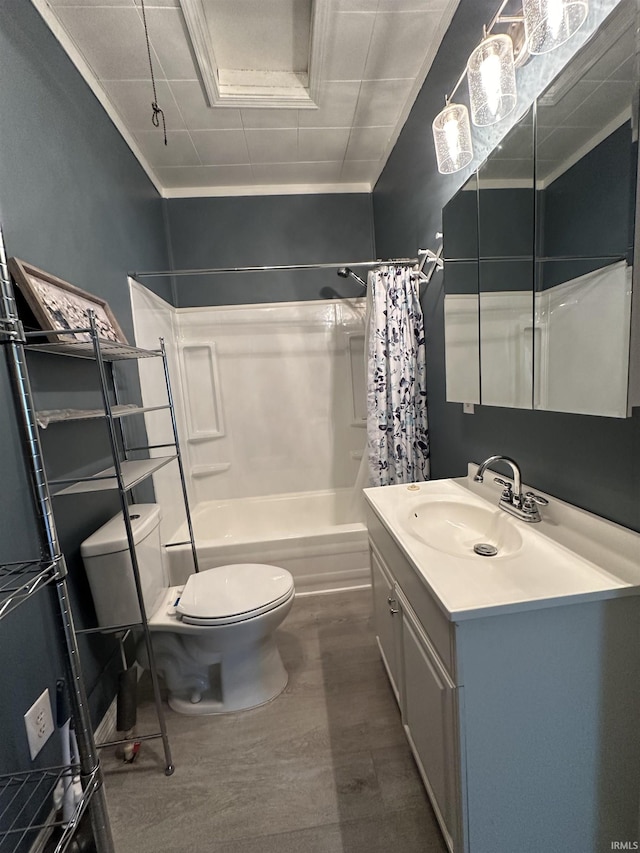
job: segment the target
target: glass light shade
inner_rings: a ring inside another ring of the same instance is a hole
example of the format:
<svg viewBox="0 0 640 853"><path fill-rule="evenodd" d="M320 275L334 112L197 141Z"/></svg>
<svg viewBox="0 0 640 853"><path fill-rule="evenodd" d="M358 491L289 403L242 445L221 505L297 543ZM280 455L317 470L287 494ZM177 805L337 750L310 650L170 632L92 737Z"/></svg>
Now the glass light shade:
<svg viewBox="0 0 640 853"><path fill-rule="evenodd" d="M473 157L473 153L469 115L466 106L452 103L446 106L435 118L432 125L438 169L441 174L450 174L458 171L470 163Z"/></svg>
<svg viewBox="0 0 640 853"><path fill-rule="evenodd" d="M467 65L467 78L469 90L472 122L478 126L487 126L502 120L515 108L517 99L513 44L509 35L493 35L484 39L470 56Z"/></svg>
<svg viewBox="0 0 640 853"><path fill-rule="evenodd" d="M586 18L589 8L588 0L523 0L523 13L527 48L530 54L541 54L549 52L566 42L580 27Z"/></svg>

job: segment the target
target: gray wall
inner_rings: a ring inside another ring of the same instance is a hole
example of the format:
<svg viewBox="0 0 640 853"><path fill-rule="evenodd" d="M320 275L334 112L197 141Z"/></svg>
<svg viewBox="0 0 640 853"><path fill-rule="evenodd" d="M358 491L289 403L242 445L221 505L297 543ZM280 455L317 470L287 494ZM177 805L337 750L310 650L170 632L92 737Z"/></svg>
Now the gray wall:
<svg viewBox="0 0 640 853"><path fill-rule="evenodd" d="M31 4L25 0L3 0L0 27L0 212L8 252L108 300L127 336L133 336L126 275L133 267L167 268L162 201L114 127ZM22 715L46 686L55 698L55 679L64 673L56 647L55 612L46 591L0 622L0 640L3 652L3 700L0 704L0 772L30 766ZM0 356L0 447L2 478L0 525L0 562L38 555L38 543L3 351ZM93 609L79 557L79 542L118 509L114 496L56 499L54 508L69 567L72 593L78 624L93 623ZM103 424L76 424L66 432L63 425L49 427L43 438L57 472L69 472L81 466L79 460L108 454ZM35 355L31 363L35 389L72 388L74 405L80 406L95 399L95 367L71 360ZM113 672L119 668L112 639L97 637L83 643L90 703L96 720L113 694ZM55 736L38 758L42 765L54 764L58 744ZM50 392L40 398L42 408L54 407L64 399ZM158 291L168 299L168 289Z"/></svg>
<svg viewBox="0 0 640 853"><path fill-rule="evenodd" d="M167 202L169 227L174 270L362 261L374 258L373 227L371 196L366 194L326 194L250 197L174 199ZM221 274L213 276L174 276L176 307L306 300L362 295L362 290L356 281L339 278L334 270L300 270L247 273ZM154 280L142 278L144 284Z"/></svg>
<svg viewBox="0 0 640 853"><path fill-rule="evenodd" d="M435 478L464 475L468 460L480 461L494 453L512 455L521 465L525 481L558 497L640 531L640 409L635 409L633 418L624 420L477 406L475 415L463 415L461 405L445 402L445 382L442 275L436 273L423 299L427 337L428 398L432 456L432 474ZM465 181L466 175L441 176L437 171L430 124L442 107L442 95L452 87L481 34L483 26L495 13L495 3L488 0L462 0L416 103L373 194L377 254L381 257L411 255L417 246L432 245L434 232L441 229L442 208Z"/></svg>

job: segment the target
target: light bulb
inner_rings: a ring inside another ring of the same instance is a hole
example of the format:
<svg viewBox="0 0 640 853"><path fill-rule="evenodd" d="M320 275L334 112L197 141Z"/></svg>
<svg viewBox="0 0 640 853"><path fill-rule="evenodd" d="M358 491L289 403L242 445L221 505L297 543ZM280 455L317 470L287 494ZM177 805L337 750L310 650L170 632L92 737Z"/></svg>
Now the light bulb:
<svg viewBox="0 0 640 853"><path fill-rule="evenodd" d="M470 56L467 65L467 79L469 90L472 122L476 125L485 126L493 124L503 119L515 108L517 100L513 44L509 35L496 35L485 38Z"/></svg>
<svg viewBox="0 0 640 853"><path fill-rule="evenodd" d="M500 60L494 53L483 60L480 67L480 74L482 85L485 91L487 108L494 115L498 112L500 101L501 92L500 77Z"/></svg>
<svg viewBox="0 0 640 853"><path fill-rule="evenodd" d="M443 130L450 156L453 162L457 163L460 157L459 130L459 126L458 119L452 116L445 122Z"/></svg>
<svg viewBox="0 0 640 853"><path fill-rule="evenodd" d="M449 104L435 118L432 125L438 168L439 172L443 174L454 173L465 167L473 159L473 152L468 111L465 105Z"/></svg>
<svg viewBox="0 0 640 853"><path fill-rule="evenodd" d="M563 16L563 5L562 0L547 0L547 17L549 30L553 36L554 40L558 38L562 24Z"/></svg>

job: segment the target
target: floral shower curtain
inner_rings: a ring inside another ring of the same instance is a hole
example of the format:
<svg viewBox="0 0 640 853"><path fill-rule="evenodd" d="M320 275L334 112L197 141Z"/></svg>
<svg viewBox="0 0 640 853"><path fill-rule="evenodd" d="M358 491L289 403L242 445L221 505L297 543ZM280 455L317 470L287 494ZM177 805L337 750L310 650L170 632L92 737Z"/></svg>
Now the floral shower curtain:
<svg viewBox="0 0 640 853"><path fill-rule="evenodd" d="M368 283L371 307L368 332L368 365L367 428L370 483L376 486L427 480L429 476L429 448L426 393L425 341L423 317L419 299L419 283L412 279L409 267L387 266L370 272Z"/></svg>

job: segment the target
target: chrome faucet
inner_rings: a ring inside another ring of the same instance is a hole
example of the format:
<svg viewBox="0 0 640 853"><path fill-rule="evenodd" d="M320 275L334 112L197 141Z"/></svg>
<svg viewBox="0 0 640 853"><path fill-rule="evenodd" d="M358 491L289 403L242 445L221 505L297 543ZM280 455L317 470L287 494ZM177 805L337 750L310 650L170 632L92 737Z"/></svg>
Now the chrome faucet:
<svg viewBox="0 0 640 853"><path fill-rule="evenodd" d="M521 519L528 522L537 522L541 520L538 505L547 505L548 501L544 498L531 492L522 494L521 475L519 467L515 461L509 457L498 455L493 455L484 461L479 467L474 478L475 482L483 483L484 473L490 464L500 461L504 462L511 467L513 475L513 485L509 482L498 477L493 480L504 488L499 503L499 507Z"/></svg>

